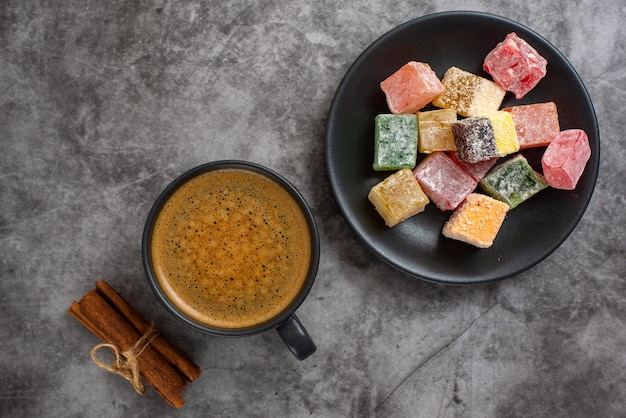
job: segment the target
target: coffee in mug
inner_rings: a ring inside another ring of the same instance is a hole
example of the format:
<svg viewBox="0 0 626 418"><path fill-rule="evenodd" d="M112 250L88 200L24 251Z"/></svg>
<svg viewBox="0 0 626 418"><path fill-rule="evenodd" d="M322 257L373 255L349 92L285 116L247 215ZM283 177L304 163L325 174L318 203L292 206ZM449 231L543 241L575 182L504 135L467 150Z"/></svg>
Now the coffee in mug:
<svg viewBox="0 0 626 418"><path fill-rule="evenodd" d="M187 325L199 331L218 336L248 336L275 328L291 352L301 361L316 351L316 346L294 312L304 300L313 284L319 263L319 238L313 215L301 194L281 175L255 163L231 160L204 164L188 171L173 181L159 196L148 215L142 239L142 255L144 268L150 286L168 311Z"/></svg>
<svg viewBox="0 0 626 418"><path fill-rule="evenodd" d="M307 221L297 203L286 190L265 176L252 171L234 168L224 168L203 173L182 184L167 200L157 217L152 231L151 248L152 263L156 276L166 295L186 314L204 324L222 328L243 328L258 325L278 315L296 298L306 280L310 264L311 244Z"/></svg>

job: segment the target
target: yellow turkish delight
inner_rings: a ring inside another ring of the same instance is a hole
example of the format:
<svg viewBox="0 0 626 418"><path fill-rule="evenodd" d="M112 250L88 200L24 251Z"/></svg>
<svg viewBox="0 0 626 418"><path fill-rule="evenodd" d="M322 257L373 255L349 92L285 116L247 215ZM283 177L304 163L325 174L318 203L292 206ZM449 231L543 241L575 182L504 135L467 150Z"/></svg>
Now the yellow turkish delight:
<svg viewBox="0 0 626 418"><path fill-rule="evenodd" d="M455 151L456 149L451 127L451 123L457 121L457 114L454 110L448 109L436 109L438 110L422 111L417 113L419 132L418 151L421 153L430 153L438 151Z"/></svg>
<svg viewBox="0 0 626 418"><path fill-rule="evenodd" d="M392 227L409 218L423 211L429 202L428 198L421 188L418 182L410 169L402 169L384 179L384 180L372 187L367 197L382 217L388 227Z"/></svg>
<svg viewBox="0 0 626 418"><path fill-rule="evenodd" d="M487 117L491 124L494 134L497 150L500 157L517 152L520 148L514 123L511 113L504 111L498 111L488 115Z"/></svg>
<svg viewBox="0 0 626 418"><path fill-rule="evenodd" d="M442 82L445 91L432 101L432 104L438 107L454 110L461 115L467 117L484 117L498 110L507 92L494 82L487 79L468 72L453 66L445 72Z"/></svg>

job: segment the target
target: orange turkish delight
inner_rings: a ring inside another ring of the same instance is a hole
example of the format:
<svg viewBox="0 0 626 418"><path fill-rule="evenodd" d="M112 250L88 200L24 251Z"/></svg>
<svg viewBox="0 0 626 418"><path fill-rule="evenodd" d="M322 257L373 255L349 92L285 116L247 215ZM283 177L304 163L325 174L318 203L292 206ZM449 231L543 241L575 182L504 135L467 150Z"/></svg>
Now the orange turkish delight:
<svg viewBox="0 0 626 418"><path fill-rule="evenodd" d="M555 102L548 102L544 103L539 103L509 107L502 110L511 113L516 131L519 144L521 149L546 146L556 137L560 130L557 108Z"/></svg>
<svg viewBox="0 0 626 418"><path fill-rule="evenodd" d="M385 94L387 103L391 113L398 114L415 113L429 103L443 91L443 86L433 70L425 63L410 61L386 79L379 84Z"/></svg>
<svg viewBox="0 0 626 418"><path fill-rule="evenodd" d="M477 193L471 193L467 197L464 203L456 209L450 218L444 225L442 232L445 237L461 241L475 246L481 248L487 248L491 247L499 231L509 209L507 204L485 195Z"/></svg>

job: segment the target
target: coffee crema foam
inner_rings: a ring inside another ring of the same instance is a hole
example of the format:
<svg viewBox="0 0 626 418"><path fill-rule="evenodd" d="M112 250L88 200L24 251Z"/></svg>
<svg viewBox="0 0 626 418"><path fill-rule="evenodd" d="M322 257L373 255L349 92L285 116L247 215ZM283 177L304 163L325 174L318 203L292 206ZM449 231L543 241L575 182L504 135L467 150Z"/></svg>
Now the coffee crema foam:
<svg viewBox="0 0 626 418"><path fill-rule="evenodd" d="M152 231L151 246L152 265L159 283L167 296L185 314L206 325L222 328L245 328L263 323L279 315L297 297L307 278L311 255L311 237L306 219L297 203L284 188L261 174L243 169L228 168L210 171L199 175L186 182L171 195L159 212Z"/></svg>

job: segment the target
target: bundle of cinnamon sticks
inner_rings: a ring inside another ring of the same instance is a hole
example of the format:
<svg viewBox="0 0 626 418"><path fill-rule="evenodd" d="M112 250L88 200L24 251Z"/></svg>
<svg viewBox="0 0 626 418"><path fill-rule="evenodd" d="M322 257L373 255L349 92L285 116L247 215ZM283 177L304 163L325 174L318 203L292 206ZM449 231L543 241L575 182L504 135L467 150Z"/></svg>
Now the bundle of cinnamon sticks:
<svg viewBox="0 0 626 418"><path fill-rule="evenodd" d="M134 349L138 341L143 341L150 333L150 337L132 359L137 363L140 374L163 398L169 405L179 408L185 403L181 396L187 385L197 378L201 372L199 367L173 346L160 334L153 329L150 324L146 321L105 281L101 280L96 283L96 288L84 295L80 302L74 301L68 311L73 317L110 347L113 347L123 353Z"/></svg>

